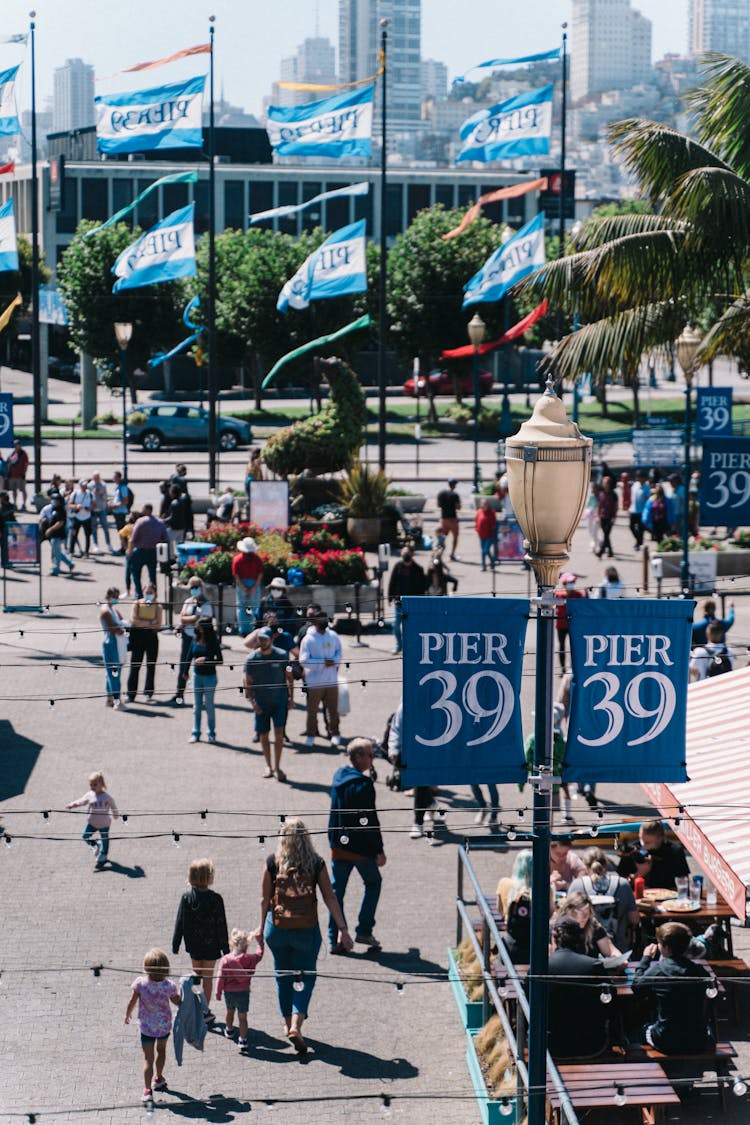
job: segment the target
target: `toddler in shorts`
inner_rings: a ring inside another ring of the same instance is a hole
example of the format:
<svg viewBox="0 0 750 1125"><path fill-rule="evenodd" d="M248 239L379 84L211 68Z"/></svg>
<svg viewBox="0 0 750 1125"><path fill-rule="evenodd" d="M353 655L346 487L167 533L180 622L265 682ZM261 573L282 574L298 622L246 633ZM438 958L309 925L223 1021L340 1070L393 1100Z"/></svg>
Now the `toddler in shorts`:
<svg viewBox="0 0 750 1125"><path fill-rule="evenodd" d="M132 991L125 1014L125 1023L129 1024L135 1007L138 1002L138 1020L144 1057L144 1086L143 1101L148 1104L152 1098L152 1090L163 1090L168 1087L163 1075L167 1040L171 1031L172 1022L170 1002L179 1007L181 1000L181 991L178 985L169 978L170 964L167 953L154 947L145 954L143 965L145 975L137 977L132 986ZM156 1063L154 1077L154 1059Z"/></svg>
<svg viewBox="0 0 750 1125"><path fill-rule="evenodd" d="M256 944L256 952L251 954L247 952L250 936L247 931L234 928L230 935L230 952L223 957L220 964L215 997L220 1000L223 992L226 1007L225 1034L228 1038L234 1039L234 1016L236 1011L238 1017L240 1050L247 1048L249 996L252 978L265 950L260 939Z"/></svg>

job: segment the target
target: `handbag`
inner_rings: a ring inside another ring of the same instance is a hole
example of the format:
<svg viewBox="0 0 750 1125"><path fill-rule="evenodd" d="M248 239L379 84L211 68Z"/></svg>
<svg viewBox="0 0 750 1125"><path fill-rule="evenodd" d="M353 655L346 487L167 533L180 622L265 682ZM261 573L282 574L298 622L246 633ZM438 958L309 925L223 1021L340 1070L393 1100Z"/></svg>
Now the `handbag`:
<svg viewBox="0 0 750 1125"><path fill-rule="evenodd" d="M341 716L346 716L350 713L351 707L350 695L348 682L346 678L342 676L338 680L338 714Z"/></svg>

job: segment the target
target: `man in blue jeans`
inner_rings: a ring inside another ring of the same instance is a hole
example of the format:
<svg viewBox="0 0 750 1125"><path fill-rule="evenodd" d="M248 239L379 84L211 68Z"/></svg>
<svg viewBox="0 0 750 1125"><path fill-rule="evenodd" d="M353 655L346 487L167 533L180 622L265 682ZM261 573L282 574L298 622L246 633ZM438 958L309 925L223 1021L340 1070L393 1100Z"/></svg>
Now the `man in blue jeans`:
<svg viewBox="0 0 750 1125"><path fill-rule="evenodd" d="M350 764L338 769L333 779L328 831L332 860L332 886L343 913L345 893L352 870L356 868L365 885L355 935L356 942L376 950L382 948L373 933L382 880L380 870L386 861L375 802L374 784L369 775L374 755L372 741L360 737L352 740L346 748ZM338 929L334 919L329 917L329 945L331 953L342 953Z"/></svg>

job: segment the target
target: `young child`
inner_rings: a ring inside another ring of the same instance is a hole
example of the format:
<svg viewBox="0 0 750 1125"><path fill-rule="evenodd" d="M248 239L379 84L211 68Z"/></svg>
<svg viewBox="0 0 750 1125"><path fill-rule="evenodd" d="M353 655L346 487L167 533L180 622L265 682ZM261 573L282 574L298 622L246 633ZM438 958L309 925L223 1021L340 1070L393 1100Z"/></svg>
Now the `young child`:
<svg viewBox="0 0 750 1125"><path fill-rule="evenodd" d="M144 957L143 967L145 975L137 977L132 985L132 991L125 1014L125 1024L129 1024L137 1002L138 1004L138 1020L144 1057L144 1104L152 1099L152 1089L157 1091L167 1089L167 1083L163 1075L167 1040L171 1031L172 1024L170 1002L179 1007L181 1000L181 991L177 984L169 978L170 964L167 954L158 948L151 948ZM154 1058L156 1063L154 1078Z"/></svg>
<svg viewBox="0 0 750 1125"><path fill-rule="evenodd" d="M183 937L186 950L191 957L193 972L202 978L204 995L208 1006L211 1001L215 961L222 955L229 952L229 941L223 899L219 894L211 890L215 872L213 861L207 858L192 861L189 868L188 881L191 889L183 893L178 909L172 941L172 953L177 955ZM215 1016L209 1009L204 1017L209 1025L215 1022Z"/></svg>
<svg viewBox="0 0 750 1125"><path fill-rule="evenodd" d="M94 848L97 859L95 865L95 870L101 870L108 861L109 841L109 833L112 817L119 818L119 812L112 796L106 792L105 781L102 771L96 771L89 776L88 781L90 790L80 798L67 804L65 808L69 810L88 805L88 821L81 838L90 846ZM98 831L99 839L95 841L90 839Z"/></svg>
<svg viewBox="0 0 750 1125"><path fill-rule="evenodd" d="M219 967L216 992L217 1002L224 993L226 1007L225 1034L228 1038L235 1038L233 1025L235 1010L238 1014L239 1032L239 1046L241 1051L247 1047L248 1023L247 1016L249 1004L251 981L258 963L262 959L264 948L261 940L257 941L255 954L247 953L250 936L247 931L234 928L230 935L230 953L223 957Z"/></svg>

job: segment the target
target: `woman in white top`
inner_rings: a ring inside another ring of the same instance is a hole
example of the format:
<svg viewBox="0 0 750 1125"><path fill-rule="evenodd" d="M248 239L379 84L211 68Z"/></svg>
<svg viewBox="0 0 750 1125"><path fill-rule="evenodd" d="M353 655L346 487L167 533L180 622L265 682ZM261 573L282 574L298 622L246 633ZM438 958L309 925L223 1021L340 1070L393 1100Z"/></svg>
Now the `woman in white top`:
<svg viewBox="0 0 750 1125"><path fill-rule="evenodd" d="M126 623L117 610L119 599L119 588L113 587L106 591L105 599L100 608L99 619L104 635L102 650L106 675L106 706L125 710L125 705L121 700L121 673L127 650Z"/></svg>

